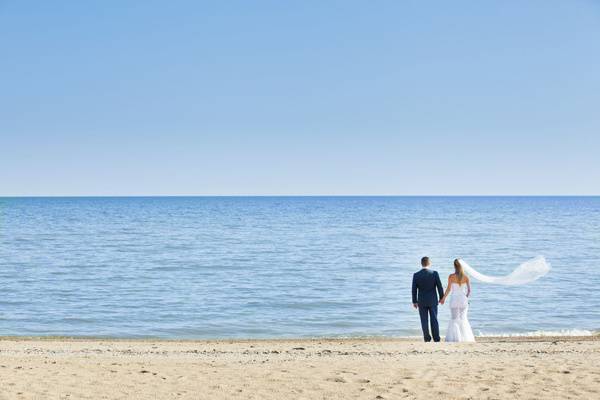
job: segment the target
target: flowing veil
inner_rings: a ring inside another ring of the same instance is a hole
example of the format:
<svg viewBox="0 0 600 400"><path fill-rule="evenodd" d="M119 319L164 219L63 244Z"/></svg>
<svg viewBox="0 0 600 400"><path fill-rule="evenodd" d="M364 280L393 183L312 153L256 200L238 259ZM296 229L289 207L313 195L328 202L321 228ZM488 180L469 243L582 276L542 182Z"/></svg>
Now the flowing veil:
<svg viewBox="0 0 600 400"><path fill-rule="evenodd" d="M504 276L491 276L485 275L477 271L463 260L459 260L465 272L470 276L479 281L492 284L511 285L520 285L532 282L547 274L550 270L550 265L543 256L538 256L521 264L509 274Z"/></svg>

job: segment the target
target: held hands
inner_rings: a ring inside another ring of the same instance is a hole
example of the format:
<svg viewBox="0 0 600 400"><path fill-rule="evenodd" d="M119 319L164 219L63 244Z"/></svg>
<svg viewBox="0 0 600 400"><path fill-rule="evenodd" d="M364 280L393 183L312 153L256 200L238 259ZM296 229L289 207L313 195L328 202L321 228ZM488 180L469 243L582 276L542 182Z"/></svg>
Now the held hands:
<svg viewBox="0 0 600 400"><path fill-rule="evenodd" d="M413 303L413 307L416 309L418 309L418 303Z"/></svg>
<svg viewBox="0 0 600 400"><path fill-rule="evenodd" d="M445 302L445 297L442 297L439 302L439 304L443 305Z"/></svg>

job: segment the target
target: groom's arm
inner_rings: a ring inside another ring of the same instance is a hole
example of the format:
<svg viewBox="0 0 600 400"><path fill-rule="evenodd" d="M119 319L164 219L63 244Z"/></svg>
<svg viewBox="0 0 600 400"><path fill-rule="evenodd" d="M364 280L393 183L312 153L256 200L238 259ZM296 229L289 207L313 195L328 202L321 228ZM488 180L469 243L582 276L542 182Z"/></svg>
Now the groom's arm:
<svg viewBox="0 0 600 400"><path fill-rule="evenodd" d="M412 287L412 301L413 305L416 305L418 303L417 298L417 285L416 280L414 275L413 274Z"/></svg>
<svg viewBox="0 0 600 400"><path fill-rule="evenodd" d="M436 285L440 300L444 295L444 291L439 275L436 270L435 275Z"/></svg>

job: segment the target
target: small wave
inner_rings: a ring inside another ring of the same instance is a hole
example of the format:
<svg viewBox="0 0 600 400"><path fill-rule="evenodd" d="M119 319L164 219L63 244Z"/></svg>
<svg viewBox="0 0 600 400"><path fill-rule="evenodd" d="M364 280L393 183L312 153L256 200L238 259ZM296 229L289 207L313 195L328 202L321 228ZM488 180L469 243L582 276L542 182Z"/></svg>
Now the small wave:
<svg viewBox="0 0 600 400"><path fill-rule="evenodd" d="M483 338L492 338L527 337L557 337L561 336L568 337L593 336L600 335L600 330L568 329L570 330L564 330L544 331L542 330L516 333L488 333L476 332L475 336ZM327 338L352 339L362 339L379 338L384 339L389 338L412 339L422 339L422 334L393 334L371 335L367 334L363 335L359 334L354 335L335 335L315 336L307 335L307 337L326 339Z"/></svg>
<svg viewBox="0 0 600 400"><path fill-rule="evenodd" d="M594 331L582 329L563 329L565 330L546 331L542 330L519 333L482 333L480 332L476 335L479 337L535 337L558 336L592 336L600 334L600 331Z"/></svg>

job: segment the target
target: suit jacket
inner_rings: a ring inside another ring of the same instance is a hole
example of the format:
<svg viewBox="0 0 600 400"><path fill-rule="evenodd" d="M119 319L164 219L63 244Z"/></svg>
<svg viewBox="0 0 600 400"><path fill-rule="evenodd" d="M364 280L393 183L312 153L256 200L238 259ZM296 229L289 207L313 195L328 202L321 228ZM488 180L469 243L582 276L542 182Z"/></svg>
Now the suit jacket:
<svg viewBox="0 0 600 400"><path fill-rule="evenodd" d="M423 268L413 275L412 288L412 302L417 303L421 306L433 306L438 304L438 293L440 298L443 297L444 290L438 273L428 268Z"/></svg>

